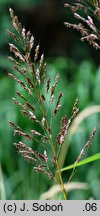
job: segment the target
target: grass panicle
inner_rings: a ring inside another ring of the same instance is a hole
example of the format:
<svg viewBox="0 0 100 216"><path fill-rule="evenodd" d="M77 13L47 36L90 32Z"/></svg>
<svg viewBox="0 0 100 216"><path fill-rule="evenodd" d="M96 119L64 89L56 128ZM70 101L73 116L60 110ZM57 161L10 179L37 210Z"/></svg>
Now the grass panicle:
<svg viewBox="0 0 100 216"><path fill-rule="evenodd" d="M60 78L59 74L56 75L53 84L51 84L51 79L47 73L47 67L46 63L44 59L44 54L40 55L40 45L34 46L34 38L30 31L27 32L25 28L23 28L17 17L14 12L11 8L9 9L15 34L8 30L7 33L12 37L14 41L18 43L18 47L11 43L9 44L11 53L12 52L15 57L9 57L13 64L14 74L9 73L9 77L15 81L19 86L21 90L16 91L16 98L12 98L14 104L18 106L23 117L27 117L31 123L30 128L26 131L14 122L9 122L10 126L13 127L14 133L18 138L18 142L15 143L15 146L18 152L18 153L22 155L24 159L28 160L32 165L34 172L38 173L43 173L47 175L49 179L53 178L60 186L64 199L67 199L67 192L65 188L59 164L58 159L62 145L65 140L65 138L68 134L68 130L70 126L73 119L75 118L79 111L78 104L78 99L76 99L72 109L71 116L68 118L66 115L62 116L61 122L59 124L60 131L56 135L56 139L53 135L53 130L51 122L53 122L56 117L62 106L62 99L63 93L58 91L58 98L55 97L56 88ZM80 9L86 7L81 3L74 4L73 8L71 5L65 4L65 6L70 8L74 14L75 17L84 22L90 27L92 31L92 35L91 40L89 38L89 42L96 48L97 46L95 40L99 39L98 38L97 30L90 16L88 19L84 19L79 15L75 12ZM82 34L83 39L90 37L89 31L84 28L82 24L76 25L65 23L65 25L69 27L73 27L79 30ZM90 144L94 136L96 130L94 130L89 139L87 143L83 148L80 153L75 164L80 160L85 150ZM41 152L37 151L31 147L28 146L28 141L34 143L34 145L41 145L42 149ZM34 56L30 55L32 50L34 50ZM49 157L48 149L52 150ZM57 169L57 179L55 174L56 172ZM93 34L97 36L93 36Z"/></svg>
<svg viewBox="0 0 100 216"><path fill-rule="evenodd" d="M100 49L100 29L98 28L97 27L95 23L96 23L96 20L100 21L100 1L87 0L83 0L79 1L80 0L75 0L74 3L65 3L64 6L70 10L73 16L76 20L76 23L65 22L65 25L66 27L75 29L81 33L81 41L86 41L93 47L98 50Z"/></svg>

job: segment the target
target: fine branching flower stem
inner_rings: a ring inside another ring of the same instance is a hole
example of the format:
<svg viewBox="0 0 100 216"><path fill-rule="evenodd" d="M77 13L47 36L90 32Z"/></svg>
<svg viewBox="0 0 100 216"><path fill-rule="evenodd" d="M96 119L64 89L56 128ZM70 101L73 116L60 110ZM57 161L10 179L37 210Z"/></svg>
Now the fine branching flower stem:
<svg viewBox="0 0 100 216"><path fill-rule="evenodd" d="M55 149L54 141L53 143L52 137L50 134L49 137L50 141L53 154L54 155L55 155L56 159L55 163L56 161L57 173L58 173L60 186L63 194L64 200L67 200L67 195L64 185L61 173L58 161ZM48 123L46 119L46 124L48 129ZM57 182L57 179L56 180Z"/></svg>
<svg viewBox="0 0 100 216"><path fill-rule="evenodd" d="M62 177L60 170L59 163L58 164L58 159L56 159L56 164L58 172L59 179L60 181L60 186L65 200L67 200L67 196L66 191L64 187L64 185ZM51 138L50 139L51 145L52 147L53 153L56 157L56 153L55 149L54 144Z"/></svg>
<svg viewBox="0 0 100 216"><path fill-rule="evenodd" d="M67 200L67 195L66 190L65 190L63 181L60 169L57 155L56 154L55 146L53 142L52 137L48 132L47 130L46 130L49 136L50 141L51 145L51 150L52 148L53 155L55 155L56 159L55 163L56 161L56 165L58 173L60 186L63 194L64 199ZM40 104L39 105L40 109L42 114L44 115L43 108L45 107L42 108ZM46 118L46 125L48 129L49 127L47 120ZM39 93L40 95L40 92Z"/></svg>

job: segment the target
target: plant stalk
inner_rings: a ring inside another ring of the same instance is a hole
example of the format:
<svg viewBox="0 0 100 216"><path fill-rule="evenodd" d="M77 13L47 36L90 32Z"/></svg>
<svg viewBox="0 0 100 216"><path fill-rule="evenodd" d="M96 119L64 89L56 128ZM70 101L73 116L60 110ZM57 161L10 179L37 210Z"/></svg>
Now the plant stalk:
<svg viewBox="0 0 100 216"><path fill-rule="evenodd" d="M57 158L57 156L56 158L56 164L58 173L60 186L63 194L64 200L67 200L67 196L66 192L63 181L60 169L59 164ZM56 157L56 153L53 141L52 140L50 136L50 140L52 147L52 148L53 153Z"/></svg>

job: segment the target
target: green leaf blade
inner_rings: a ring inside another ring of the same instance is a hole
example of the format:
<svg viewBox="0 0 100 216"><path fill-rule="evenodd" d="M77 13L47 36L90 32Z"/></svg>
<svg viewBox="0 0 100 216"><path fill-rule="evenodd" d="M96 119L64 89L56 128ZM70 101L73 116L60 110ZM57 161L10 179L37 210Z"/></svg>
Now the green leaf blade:
<svg viewBox="0 0 100 216"><path fill-rule="evenodd" d="M62 172L66 171L67 170L73 169L74 167L78 167L92 162L98 160L100 160L100 153L98 153L85 159L79 162L75 165L75 164L70 165L60 170Z"/></svg>

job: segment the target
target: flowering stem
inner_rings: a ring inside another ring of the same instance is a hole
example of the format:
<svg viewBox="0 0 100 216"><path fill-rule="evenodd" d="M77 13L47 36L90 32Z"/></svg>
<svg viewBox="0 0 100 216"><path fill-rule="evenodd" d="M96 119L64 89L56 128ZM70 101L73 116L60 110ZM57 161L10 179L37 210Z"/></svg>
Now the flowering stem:
<svg viewBox="0 0 100 216"><path fill-rule="evenodd" d="M58 161L56 152L54 144L52 138L51 134L48 133L48 129L47 132L49 136L49 140L51 144L51 148L54 156L55 156L56 159L55 164L56 162L57 171L59 179L59 183L61 188L61 190L63 194L64 200L67 200L67 196L63 181L62 176L60 171L59 162ZM46 119L46 124L47 128L49 128L47 120ZM57 177L55 177L56 179L57 181Z"/></svg>
<svg viewBox="0 0 100 216"><path fill-rule="evenodd" d="M56 160L56 163L58 171L59 178L60 180L60 184L64 198L64 200L67 200L67 196L66 192L63 181L62 177L59 166L58 160Z"/></svg>
<svg viewBox="0 0 100 216"><path fill-rule="evenodd" d="M56 159L56 164L58 173L60 186L64 197L64 200L67 200L67 196L66 192L63 181L62 176L60 170L59 164L57 158L57 156ZM53 154L56 156L56 154L56 153L53 141L52 140L50 136L50 140L52 148Z"/></svg>

